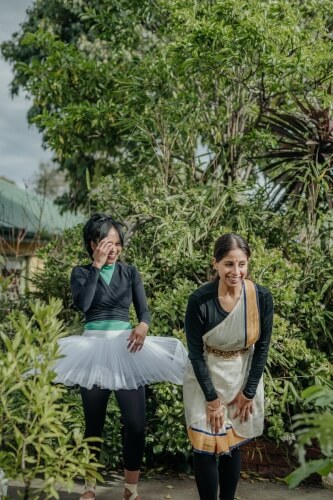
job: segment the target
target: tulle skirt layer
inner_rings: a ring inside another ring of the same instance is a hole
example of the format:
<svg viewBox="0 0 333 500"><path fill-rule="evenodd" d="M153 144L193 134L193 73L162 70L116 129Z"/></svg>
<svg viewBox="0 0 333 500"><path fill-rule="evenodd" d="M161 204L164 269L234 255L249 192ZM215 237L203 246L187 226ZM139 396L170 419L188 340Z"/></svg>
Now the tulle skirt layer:
<svg viewBox="0 0 333 500"><path fill-rule="evenodd" d="M187 351L178 339L171 337L165 337L147 336L140 352L132 353L127 349L130 330L108 331L85 331L80 337L76 335L60 339L59 344L61 358L57 360L54 369L56 376L55 383L61 383L68 386L77 385L90 389L95 385L111 390L126 389L135 389L141 386L164 381L171 382L177 384L182 384L187 357Z"/></svg>

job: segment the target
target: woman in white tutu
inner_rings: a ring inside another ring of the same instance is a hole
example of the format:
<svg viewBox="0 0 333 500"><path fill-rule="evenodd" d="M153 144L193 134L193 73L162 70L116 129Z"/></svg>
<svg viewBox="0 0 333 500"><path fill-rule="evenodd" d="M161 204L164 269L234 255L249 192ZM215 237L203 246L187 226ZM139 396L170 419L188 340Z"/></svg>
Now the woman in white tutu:
<svg viewBox="0 0 333 500"><path fill-rule="evenodd" d="M101 437L105 420L107 403L113 389L120 408L125 431L123 454L125 473L125 483L124 500L139 500L137 486L144 448L145 430L145 385L155 382L168 381L182 385L187 352L179 340L171 337L146 337L150 318L145 292L140 275L135 267L118 261L124 241L121 225L105 214L96 213L85 223L83 234L85 246L92 260L92 264L74 267L71 277L71 286L74 304L85 314L85 328L82 336L72 336L60 340L60 351L63 356L55 365L56 383L80 386L86 426L85 437ZM87 481L81 499L95 499L95 484ZM139 324L133 328L129 321L129 308L133 301ZM92 445L99 450L101 444L97 442Z"/></svg>

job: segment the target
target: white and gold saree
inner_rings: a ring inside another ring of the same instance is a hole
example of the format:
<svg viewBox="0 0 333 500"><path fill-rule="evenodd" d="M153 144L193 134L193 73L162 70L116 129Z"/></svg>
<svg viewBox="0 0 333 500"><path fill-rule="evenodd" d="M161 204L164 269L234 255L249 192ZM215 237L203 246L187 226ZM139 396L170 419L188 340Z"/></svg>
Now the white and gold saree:
<svg viewBox="0 0 333 500"><path fill-rule="evenodd" d="M196 378L190 360L187 364L184 380L184 399L186 423L189 437L195 451L213 454L229 453L231 449L261 434L263 430L264 408L263 379L261 377L253 403L253 412L247 421L241 423L239 417L233 418L235 406L227 406L244 387L250 370L254 349L254 345L260 334L260 315L256 285L249 280L245 280L241 295L235 307L222 322L203 335L204 349L204 358L207 364L214 387L224 407L224 424L218 434L213 434L209 424L207 424L206 405L204 394Z"/></svg>

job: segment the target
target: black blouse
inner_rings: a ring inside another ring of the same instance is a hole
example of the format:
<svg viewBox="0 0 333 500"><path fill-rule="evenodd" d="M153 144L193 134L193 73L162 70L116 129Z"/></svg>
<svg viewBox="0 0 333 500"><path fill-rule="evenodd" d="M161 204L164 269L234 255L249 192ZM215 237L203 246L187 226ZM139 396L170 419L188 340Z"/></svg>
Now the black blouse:
<svg viewBox="0 0 333 500"><path fill-rule="evenodd" d="M203 391L207 401L212 401L218 397L212 382L208 368L203 355L204 352L202 336L224 320L228 314L221 306L218 299L218 279L205 284L190 295L188 302L185 318L185 329L190 359L197 379ZM256 285L259 299L260 319L260 336L255 345L253 358L249 374L243 393L246 397L251 399L255 396L257 387L263 372L267 358L272 330L273 316L273 301L272 296L269 290L259 285Z"/></svg>
<svg viewBox="0 0 333 500"><path fill-rule="evenodd" d="M125 263L116 262L114 271L109 286L100 275L100 269L93 266L93 265L77 266L73 268L71 276L71 287L74 304L85 314L85 321L89 322L101 320L116 320L129 321L129 308L133 301L139 323L140 322L150 323L150 315L144 288L140 274L134 266L123 264Z"/></svg>

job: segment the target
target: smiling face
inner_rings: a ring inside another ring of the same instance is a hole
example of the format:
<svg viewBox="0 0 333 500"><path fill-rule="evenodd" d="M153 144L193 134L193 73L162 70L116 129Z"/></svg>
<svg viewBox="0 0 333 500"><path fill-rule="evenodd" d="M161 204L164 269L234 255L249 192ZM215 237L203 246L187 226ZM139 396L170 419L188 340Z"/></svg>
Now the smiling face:
<svg viewBox="0 0 333 500"><path fill-rule="evenodd" d="M248 272L248 258L244 251L239 248L236 248L231 250L225 255L217 262L215 258L213 260L213 264L214 268L218 273L221 283L225 285L229 288L235 288L240 286L242 282L246 277Z"/></svg>
<svg viewBox="0 0 333 500"><path fill-rule="evenodd" d="M105 265L111 265L115 263L118 259L120 255L122 250L122 246L118 231L112 226L110 230L109 230L105 239L109 244L108 255ZM98 244L92 241L91 242L91 246L94 251Z"/></svg>

